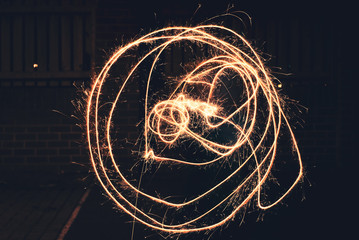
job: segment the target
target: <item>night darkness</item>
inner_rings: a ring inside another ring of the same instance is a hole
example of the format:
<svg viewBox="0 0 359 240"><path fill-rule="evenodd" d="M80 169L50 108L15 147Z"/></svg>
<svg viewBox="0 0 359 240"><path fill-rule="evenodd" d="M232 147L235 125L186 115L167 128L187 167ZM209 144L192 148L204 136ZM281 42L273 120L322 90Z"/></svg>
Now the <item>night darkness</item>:
<svg viewBox="0 0 359 240"><path fill-rule="evenodd" d="M354 7L345 1L336 2L324 1L189 1L163 1L93 0L89 1L75 0L18 0L14 1L0 0L0 140L0 239L131 239L132 223L130 217L114 208L113 204L105 197L91 169L85 134L84 90L91 87L92 77L99 72L107 59L116 48L147 33L167 26L184 25L195 26L214 16L227 12L243 11L251 17L251 21L241 12L244 22L236 25L225 18L218 18L219 22L235 28L260 52L273 75L281 81L280 93L289 97L287 107L301 153L305 170L303 180L281 203L266 211L258 210L254 203L250 206L243 221L239 218L213 231L176 236L172 239L211 239L215 240L242 239L353 239L356 220L356 178L357 160L355 148L358 142L356 138L357 126L354 115L357 108L355 71L357 58L356 23ZM140 81L130 88L124 107L118 114L118 144L122 146L135 142L139 134L139 113L143 107L144 84ZM163 239L167 236L136 223L133 239ZM119 148L116 153L119 158L130 159L133 153L125 148ZM124 167L131 167L133 163L124 161ZM164 190L168 186L162 182Z"/></svg>

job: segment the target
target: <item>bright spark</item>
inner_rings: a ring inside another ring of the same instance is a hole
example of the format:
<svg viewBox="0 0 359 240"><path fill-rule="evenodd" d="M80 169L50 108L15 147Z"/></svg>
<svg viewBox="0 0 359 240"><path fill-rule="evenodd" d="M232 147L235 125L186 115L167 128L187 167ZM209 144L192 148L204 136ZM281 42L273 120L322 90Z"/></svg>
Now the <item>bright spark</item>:
<svg viewBox="0 0 359 240"><path fill-rule="evenodd" d="M256 199L257 206L262 209L267 209L279 203L301 179L303 170L301 158L296 139L282 108L282 100L276 91L276 86L258 54L244 38L232 30L219 25L205 25L194 27L170 27L152 32L120 48L112 55L94 81L93 86L89 93L87 107L87 137L91 163L99 182L108 196L117 206L136 220L151 228L170 233L184 233L214 229L231 220L240 210L244 209L251 199ZM223 161L238 162L238 167L222 180L209 189L195 197L179 203L171 201L167 198L150 195L128 180L120 169L114 155L111 134L113 123L113 115L120 98L124 94L126 85L135 78L135 73L149 58L151 62L145 90L144 109L143 150L140 157L146 163L173 163L195 167L208 166ZM163 56L165 51L172 46L183 42L212 49L207 56L198 63L194 62L187 70L187 74L178 78L176 84L164 100L160 100L153 104L150 91L156 65ZM262 199L262 191L274 164L278 147L278 140L284 127L288 133L292 141L293 157L298 163L298 176L277 200L265 205ZM194 206L210 196L227 182L238 177L238 173L251 163L254 165L252 172L229 193L219 201L190 219L174 224L165 220L165 215L159 218L137 206L127 194L129 190L139 198L175 212L187 207ZM109 72L115 63L129 56L131 51L138 50L140 45L150 46L131 68L123 79L115 98L105 116L99 113L104 85L108 80ZM196 161L174 157L164 156L162 150L172 145L181 145L184 139L191 140L215 157ZM227 143L219 142L207 137L209 132L219 130L225 126L231 128L236 139ZM241 99L230 96L225 101L220 98L223 91L230 95L224 79L231 74L236 76L230 88L241 85ZM204 219L217 209L221 209L231 202L234 209L227 214L218 218L215 222L207 223ZM109 173L104 161L110 162L123 187L118 187ZM195 131L192 126L195 119L201 122L201 131ZM223 102L232 102L231 111ZM197 92L190 90L196 87L201 90ZM218 32L222 32L227 37L222 37ZM216 91L222 88L222 93ZM156 138L156 143L150 142ZM241 198L235 197L242 194Z"/></svg>

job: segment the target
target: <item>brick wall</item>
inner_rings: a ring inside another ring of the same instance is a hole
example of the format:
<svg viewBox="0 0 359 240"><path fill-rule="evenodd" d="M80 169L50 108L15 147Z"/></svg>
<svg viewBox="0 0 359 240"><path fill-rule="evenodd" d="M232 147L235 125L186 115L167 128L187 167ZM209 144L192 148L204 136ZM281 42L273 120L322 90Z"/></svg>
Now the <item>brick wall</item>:
<svg viewBox="0 0 359 240"><path fill-rule="evenodd" d="M298 125L296 131L306 164L311 166L330 168L341 163L343 151L347 153L353 137L345 124L349 118L345 113L349 111L351 99L341 92L343 87L350 90L347 84L353 76L343 70L345 64L341 60L340 50L336 43L339 39L333 37L338 25L328 21L330 17L319 19L307 14L303 21L301 16L289 16L287 12L281 19L280 11L264 12L253 6L246 8L244 3L243 8L253 17L254 29L258 34L251 35L256 41L256 46L272 56L271 65L282 68L293 76L277 76L283 81L283 92L307 108L300 117L304 119L303 128ZM77 80L18 80L1 80L0 89L1 106L0 129L1 136L0 143L0 165L70 165L74 162L87 163L88 156L82 130L75 124L84 124L83 115L76 113L71 101L79 97L77 90L71 83ZM99 71L102 64L116 47L141 34L170 23L176 23L192 17L198 5L192 2L176 3L174 8L169 2L165 5L148 3L141 8L134 1L123 1L107 0L98 1L96 11L96 67L95 71ZM210 13L219 13L214 6L204 4L198 13L198 18L190 24L198 22ZM138 105L138 96L136 92L128 105L133 114L131 121L137 117L135 113ZM138 134L137 128L127 133L133 137ZM86 87L90 87L90 79L83 81ZM340 77L341 73L348 75L344 81ZM316 21L314 25L310 24L310 20ZM75 113L79 119L70 116ZM298 22L297 17L303 22ZM293 22L294 27L290 27Z"/></svg>
<svg viewBox="0 0 359 240"><path fill-rule="evenodd" d="M0 115L0 164L4 170L15 167L35 168L47 166L51 168L57 168L85 166L82 170L88 172L88 152L83 128L85 123L83 109L76 109L72 102L76 105L83 95L82 90L77 89L73 84L87 88L91 86L90 78L81 80L73 79L0 79L0 107L3 111ZM111 53L123 41L122 36L132 36L132 32L137 30L134 26L129 3L116 1L105 3L100 0L96 9L96 52L97 60L95 72L99 71L101 66ZM128 102L133 114L137 118L136 105L138 101L137 94ZM135 129L127 135L134 137ZM127 122L131 114L124 117Z"/></svg>
<svg viewBox="0 0 359 240"><path fill-rule="evenodd" d="M75 113L75 108L71 105L71 100L76 98L76 91L71 87L16 87L2 87L0 90L2 114L0 122L1 136L1 164L6 165L19 165L23 164L28 165L40 165L44 164L53 165L60 165L67 164L71 162L83 162L85 153L81 146L83 141L82 136L82 130L76 124L82 123L77 119L70 116Z"/></svg>
<svg viewBox="0 0 359 240"><path fill-rule="evenodd" d="M83 151L79 147L79 143L81 139L81 134L79 127L66 124L52 124L45 127L42 123L40 126L34 125L30 126L26 124L22 125L17 125L2 125L2 144L3 150L1 151L2 159L2 164L66 164L69 162L82 162Z"/></svg>

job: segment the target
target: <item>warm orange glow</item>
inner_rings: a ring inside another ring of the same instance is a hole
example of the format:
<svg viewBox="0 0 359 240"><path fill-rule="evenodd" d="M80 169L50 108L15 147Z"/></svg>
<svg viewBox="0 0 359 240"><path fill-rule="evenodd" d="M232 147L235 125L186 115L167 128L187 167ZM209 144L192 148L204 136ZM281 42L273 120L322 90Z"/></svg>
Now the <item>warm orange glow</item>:
<svg viewBox="0 0 359 240"><path fill-rule="evenodd" d="M91 162L95 173L101 185L106 193L118 207L138 221L154 229L170 233L183 233L207 230L221 226L230 220L254 198L259 208L268 209L280 202L302 178L302 165L300 153L292 130L282 108L282 101L276 90L276 86L259 56L244 38L232 30L218 25L206 25L196 27L170 27L152 32L118 49L107 62L94 81L93 87L89 93L86 116L87 122L87 137ZM179 203L171 201L164 197L153 196L143 191L128 180L121 171L113 153L111 133L115 108L127 85L131 81L142 62L151 60L145 93L143 143L142 161L151 162L173 163L195 167L208 166L223 161L232 161L238 163L238 167L225 178L197 196ZM182 42L187 42L211 48L210 55L191 65L185 76L179 76L175 86L167 95L166 100L160 100L151 105L150 86L159 59L163 58L163 54L169 47ZM197 204L234 178L250 163L254 166L251 173L233 189L233 191L211 207L199 213L193 218L180 223L172 224L154 216L152 213L143 211L136 203L130 201L125 192L130 191L138 197L175 211ZM265 205L262 200L262 191L274 164L278 147L278 140L284 128L289 134L293 147L293 157L298 163L298 175L288 189L275 201ZM100 98L110 70L117 61L128 56L129 52L144 44L153 46L129 69L128 74L124 77L108 112L104 117L98 113L102 105ZM180 145L183 139L194 142L215 157L200 161L164 156L161 149L152 146L151 139L156 139L156 143L162 143L164 148L174 145ZM203 222L203 218L232 201L233 211L210 224ZM220 130L224 126L232 129L234 140L226 142L218 142L207 135L212 131ZM223 80L228 75L236 75L233 86L241 86L240 100L230 96L230 92ZM124 189L118 187L108 173L104 161L111 163ZM193 129L193 119L200 119L201 130L197 131ZM229 99L226 106L221 98L223 91L227 94ZM226 34L226 38L219 37L218 31ZM239 200L235 201L237 194L244 194ZM228 109L228 103L232 103L231 110ZM193 88L201 89L197 93ZM244 149L249 153L244 155Z"/></svg>

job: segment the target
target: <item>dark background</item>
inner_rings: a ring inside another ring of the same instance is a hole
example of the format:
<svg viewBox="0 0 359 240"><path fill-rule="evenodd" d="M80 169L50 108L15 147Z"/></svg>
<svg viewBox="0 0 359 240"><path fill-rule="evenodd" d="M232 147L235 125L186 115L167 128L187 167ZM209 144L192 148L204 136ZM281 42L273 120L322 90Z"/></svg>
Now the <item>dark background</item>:
<svg viewBox="0 0 359 240"><path fill-rule="evenodd" d="M356 185L355 172L358 158L354 156L357 141L355 137L357 127L354 114L357 109L356 88L356 24L354 6L344 1L264 1L145 1L102 1L1 1L0 64L0 169L2 185L13 184L18 187L41 183L69 181L80 186L93 187L92 191L68 234L66 239L130 239L131 228L130 219L112 209L112 205L101 195L99 187L91 185L96 181L92 176L88 162L88 155L82 129L84 123L83 109L78 108L78 101L82 96L82 85L86 88L91 85L91 74L98 72L102 64L115 48L142 34L169 25L196 25L208 18L223 13L232 5L231 11L245 11L252 19L252 25L239 29L257 48L269 55L267 65L291 75L276 74L283 84L282 92L302 104L300 116L293 119L305 167L305 175L303 181L283 203L266 212L254 211L245 218L245 222L239 228L239 222L235 221L211 234L197 234L179 237L185 239L345 239L351 237L355 226ZM51 48L51 29L45 26L45 45L37 45L36 41L41 41L41 26L35 27L39 37L34 37L34 54L28 54L26 23L9 23L9 32L4 31L7 20L31 14L41 15L45 18L55 14L61 18L83 16L80 60L76 58L76 44L71 42L77 36L71 21L68 29L60 27L57 47ZM160 235L137 224L135 231L135 239L161 239ZM124 122L136 118L136 105L139 99L133 98L132 115L123 116ZM46 68L32 69L32 63L41 61L41 55L45 65L50 64ZM53 50L58 52L54 69L49 62L53 61ZM129 137L137 131L123 133ZM45 53L41 53L40 46L45 46ZM12 36L6 41L6 32ZM67 29L70 33L65 39ZM63 61L71 63L68 67Z"/></svg>

